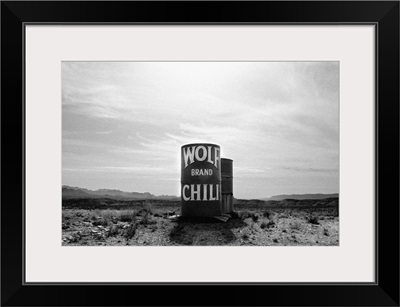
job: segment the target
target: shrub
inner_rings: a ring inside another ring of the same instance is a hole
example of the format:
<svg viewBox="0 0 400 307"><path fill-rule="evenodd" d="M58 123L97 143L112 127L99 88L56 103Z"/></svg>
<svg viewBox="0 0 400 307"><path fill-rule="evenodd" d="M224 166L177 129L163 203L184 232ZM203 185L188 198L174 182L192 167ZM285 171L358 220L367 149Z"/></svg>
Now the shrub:
<svg viewBox="0 0 400 307"><path fill-rule="evenodd" d="M257 213L250 212L244 211L243 212L239 212L238 215L241 218L239 219L245 220L249 218L250 218L255 222L257 222L259 219L259 217Z"/></svg>
<svg viewBox="0 0 400 307"><path fill-rule="evenodd" d="M276 226L275 222L271 220L265 219L261 221L260 227L261 229L272 228Z"/></svg>
<svg viewBox="0 0 400 307"><path fill-rule="evenodd" d="M103 217L103 224L101 225L106 226L107 226L111 224L112 224L112 218L110 216L107 216Z"/></svg>
<svg viewBox="0 0 400 307"><path fill-rule="evenodd" d="M307 217L307 221L312 224L317 225L319 225L319 221L318 217L314 215L311 215Z"/></svg>
<svg viewBox="0 0 400 307"><path fill-rule="evenodd" d="M136 222L132 221L132 222L126 230L125 234L125 238L127 239L131 239L135 234L137 229L137 225Z"/></svg>
<svg viewBox="0 0 400 307"><path fill-rule="evenodd" d="M116 236L119 234L120 226L118 225L111 225L111 226L107 233L107 237Z"/></svg>
<svg viewBox="0 0 400 307"><path fill-rule="evenodd" d="M150 214L145 214L141 220L140 223L142 225L152 225L157 224L156 218L155 220L152 216L148 215Z"/></svg>
<svg viewBox="0 0 400 307"><path fill-rule="evenodd" d="M324 230L324 235L327 236L329 236L329 232L327 228L324 228L323 232Z"/></svg>
<svg viewBox="0 0 400 307"><path fill-rule="evenodd" d="M130 222L134 220L137 214L135 211L125 211L121 213L119 217L119 220L123 222Z"/></svg>
<svg viewBox="0 0 400 307"><path fill-rule="evenodd" d="M114 212L110 210L104 210L100 212L97 209L92 217L93 222L91 223L95 226L99 226L99 225L103 226L107 226L111 224L114 217L113 216L113 212L115 216L115 212Z"/></svg>
<svg viewBox="0 0 400 307"><path fill-rule="evenodd" d="M268 222L264 220L263 220L261 224L260 223L260 228L263 229L267 228L268 226Z"/></svg>
<svg viewBox="0 0 400 307"><path fill-rule="evenodd" d="M254 212L251 216L251 217L255 223L256 222L257 222L259 218L259 216L255 213Z"/></svg>
<svg viewBox="0 0 400 307"><path fill-rule="evenodd" d="M152 214L154 213L153 208L151 202L146 201L146 204L144 209L147 214Z"/></svg>
<svg viewBox="0 0 400 307"><path fill-rule="evenodd" d="M81 235L80 232L76 232L78 233L74 233L70 235L71 236L66 239L69 241L69 243L73 243L77 242L81 239Z"/></svg>
<svg viewBox="0 0 400 307"><path fill-rule="evenodd" d="M263 216L267 218L268 220L272 214L269 210L267 210L263 212Z"/></svg>
<svg viewBox="0 0 400 307"><path fill-rule="evenodd" d="M97 218L101 216L100 210L97 209L95 210L91 213L92 217L92 220L96 220Z"/></svg>
<svg viewBox="0 0 400 307"><path fill-rule="evenodd" d="M270 221L266 224L266 228L272 228L276 226L275 222L271 220L272 221Z"/></svg>
<svg viewBox="0 0 400 307"><path fill-rule="evenodd" d="M242 233L242 238L246 240L249 239L250 235L250 233L249 228L248 230L247 228L243 230Z"/></svg>

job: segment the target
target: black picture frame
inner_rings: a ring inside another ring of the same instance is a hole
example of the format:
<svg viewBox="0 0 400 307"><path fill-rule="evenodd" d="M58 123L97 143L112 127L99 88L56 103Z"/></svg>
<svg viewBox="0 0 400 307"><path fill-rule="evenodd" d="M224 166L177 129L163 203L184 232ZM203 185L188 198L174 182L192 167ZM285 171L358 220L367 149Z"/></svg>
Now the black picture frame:
<svg viewBox="0 0 400 307"><path fill-rule="evenodd" d="M76 1L2 1L1 6L1 194L1 305L6 306L151 306L211 305L242 306L399 306L399 1L295 1L257 1L253 2L229 1L192 2ZM23 275L24 261L23 253L24 197L25 142L24 119L24 27L26 23L61 24L79 23L100 24L104 23L227 24L371 24L376 26L376 182L376 283L354 283L289 284L285 283L267 284L258 283L244 284L193 283L185 284L25 284Z"/></svg>

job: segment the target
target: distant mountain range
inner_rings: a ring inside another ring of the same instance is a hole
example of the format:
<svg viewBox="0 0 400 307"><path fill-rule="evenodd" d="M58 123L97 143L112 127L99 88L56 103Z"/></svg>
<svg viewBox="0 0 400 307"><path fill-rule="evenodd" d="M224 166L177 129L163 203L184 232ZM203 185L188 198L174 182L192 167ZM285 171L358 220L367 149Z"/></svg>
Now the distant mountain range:
<svg viewBox="0 0 400 307"><path fill-rule="evenodd" d="M130 200L156 199L173 200L180 200L180 197L167 195L161 195L157 196L147 192L142 193L138 192L127 192L114 189L99 189L95 191L83 188L67 186L68 185L62 185L62 199L81 198L108 198Z"/></svg>
<svg viewBox="0 0 400 307"><path fill-rule="evenodd" d="M275 200L277 201L287 199L303 200L314 199L315 199L338 198L339 196L338 192L333 194L290 194L276 195L269 198L261 198L260 200L268 201L271 200Z"/></svg>
<svg viewBox="0 0 400 307"><path fill-rule="evenodd" d="M108 198L126 200L143 200L148 199L171 200L176 201L180 200L180 196L162 195L157 196L148 192L141 193L139 192L128 192L115 189L99 189L95 191L83 188L78 187L74 187L63 185L62 188L62 199L95 198ZM258 200L267 201L272 201L270 200L278 201L287 199L302 200L316 200L330 198L339 198L338 192L333 194L291 194L275 195L269 198L261 198Z"/></svg>

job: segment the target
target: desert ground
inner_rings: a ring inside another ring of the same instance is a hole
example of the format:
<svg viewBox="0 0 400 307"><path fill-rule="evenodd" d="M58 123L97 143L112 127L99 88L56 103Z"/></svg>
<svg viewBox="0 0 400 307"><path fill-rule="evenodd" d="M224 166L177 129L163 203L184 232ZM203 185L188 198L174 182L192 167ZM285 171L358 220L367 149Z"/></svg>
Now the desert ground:
<svg viewBox="0 0 400 307"><path fill-rule="evenodd" d="M339 223L338 198L329 198L321 200L292 200L272 201L250 200L235 200L233 216L226 222L222 222L213 218L201 219L189 219L180 217L180 202L164 200L137 200L125 201L109 199L63 199L62 222L62 246L69 246L170 246L332 246L339 245Z"/></svg>

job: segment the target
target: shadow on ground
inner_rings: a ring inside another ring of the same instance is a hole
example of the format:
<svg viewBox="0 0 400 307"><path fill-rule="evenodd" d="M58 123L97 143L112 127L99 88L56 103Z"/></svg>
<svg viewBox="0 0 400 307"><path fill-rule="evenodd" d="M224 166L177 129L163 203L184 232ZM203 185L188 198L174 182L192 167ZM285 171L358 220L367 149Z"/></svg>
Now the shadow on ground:
<svg viewBox="0 0 400 307"><path fill-rule="evenodd" d="M248 225L239 218L235 217L229 219L226 223L213 218L180 218L175 221L175 225L171 230L169 235L171 241L179 245L213 246L226 245L237 240L237 239L231 229L242 228Z"/></svg>

